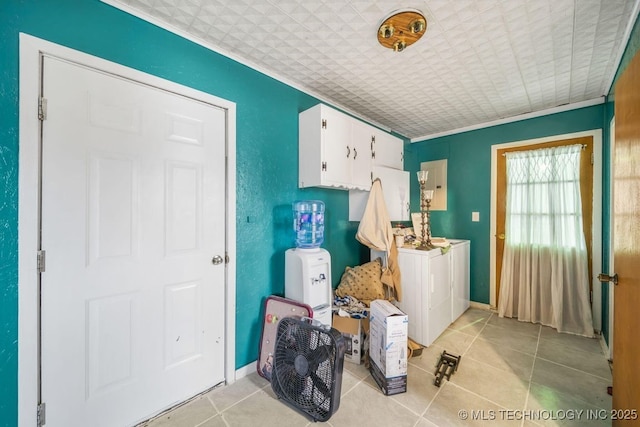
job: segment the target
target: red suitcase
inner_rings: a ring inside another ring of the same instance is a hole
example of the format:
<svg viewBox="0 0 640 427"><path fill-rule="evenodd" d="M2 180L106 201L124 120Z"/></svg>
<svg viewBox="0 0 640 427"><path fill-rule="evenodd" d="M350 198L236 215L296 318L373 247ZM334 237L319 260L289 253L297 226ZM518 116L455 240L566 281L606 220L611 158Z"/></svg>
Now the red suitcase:
<svg viewBox="0 0 640 427"><path fill-rule="evenodd" d="M272 368L274 346L276 339L278 322L285 317L297 316L313 318L313 309L308 305L297 301L273 295L266 299L265 304L261 342L260 340L259 356L257 362L257 371L259 375L270 381Z"/></svg>

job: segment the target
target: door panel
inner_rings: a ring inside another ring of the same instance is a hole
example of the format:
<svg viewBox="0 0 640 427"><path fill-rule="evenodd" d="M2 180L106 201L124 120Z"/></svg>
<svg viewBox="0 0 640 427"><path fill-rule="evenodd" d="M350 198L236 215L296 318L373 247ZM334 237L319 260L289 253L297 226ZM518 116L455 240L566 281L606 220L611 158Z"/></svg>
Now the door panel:
<svg viewBox="0 0 640 427"><path fill-rule="evenodd" d="M613 408L619 410L640 410L640 371L637 364L640 359L640 344L638 338L640 327L640 318L637 313L640 302L640 212L640 130L638 123L640 116L640 55L636 54L615 87L615 145L613 153L613 168L612 172L613 186L612 200L613 204L613 241L615 271L618 275L618 283L614 288L614 317L613 402ZM613 426L627 426L638 425L638 419L629 420L613 420Z"/></svg>
<svg viewBox="0 0 640 427"><path fill-rule="evenodd" d="M126 426L141 421L224 380L224 313L225 265L212 265L212 256L225 254L225 111L217 107L60 60L44 58L43 93L48 103L47 119L43 122L42 176L42 247L47 253L47 269L42 275L42 398L47 406L47 426Z"/></svg>
<svg viewBox="0 0 640 427"><path fill-rule="evenodd" d="M322 128L323 148L322 158L326 165L326 169L323 173L326 182L331 185L335 185L339 187L351 182L351 173L352 147L350 143L351 130L350 119L334 109L322 106L322 119L326 121L326 127Z"/></svg>
<svg viewBox="0 0 640 427"><path fill-rule="evenodd" d="M88 167L89 180L88 205L88 215L89 229L87 242L89 263L94 264L104 259L113 257L130 258L137 253L139 245L137 232L139 227L137 201L139 197L138 190L139 163L129 158L105 155L101 153L95 153L90 156Z"/></svg>
<svg viewBox="0 0 640 427"><path fill-rule="evenodd" d="M356 187L360 189L369 190L372 183L372 166L371 147L374 128L362 122L356 121L351 122L352 130L352 146L349 160L351 172L351 183Z"/></svg>

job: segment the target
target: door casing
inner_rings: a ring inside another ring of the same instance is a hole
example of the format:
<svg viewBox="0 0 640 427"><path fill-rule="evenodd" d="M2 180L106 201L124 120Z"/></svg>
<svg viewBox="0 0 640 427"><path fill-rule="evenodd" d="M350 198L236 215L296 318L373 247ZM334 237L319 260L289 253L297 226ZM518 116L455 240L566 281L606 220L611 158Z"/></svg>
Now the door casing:
<svg viewBox="0 0 640 427"><path fill-rule="evenodd" d="M37 252L39 248L41 136L38 115L41 74L41 59L44 54L97 69L224 108L227 115L227 132L226 155L227 160L226 193L226 231L227 235L226 250L229 257L226 271L224 296L226 309L225 320L225 380L228 385L235 381L236 374L235 370L236 230L235 226L236 202L236 106L233 102L90 55L21 33L20 44L19 155L18 255L18 425L36 425L39 399L39 366L40 350L38 346L39 303L37 261Z"/></svg>
<svg viewBox="0 0 640 427"><path fill-rule="evenodd" d="M614 349L613 345L614 331L614 287L611 283L607 284L608 290L608 299L609 303L608 308L609 309L608 318L602 320L608 322L608 338L607 347L609 360L613 359L613 355ZM614 184L613 179L609 179L609 192L610 196L609 211L609 248L608 252L609 266L609 271L615 272L613 239L614 233L614 221L612 220L614 216L614 206L611 200L613 193ZM609 147L610 153L614 153L615 143L615 116L611 121L609 127L609 133L610 137ZM614 168L614 160L613 155L609 155L609 172L611 178Z"/></svg>
<svg viewBox="0 0 640 427"><path fill-rule="evenodd" d="M596 202L602 200L602 129L596 129L587 131L558 135L548 137L491 145L491 170L490 253L490 305L494 310L497 306L496 289L496 251L497 217L496 213L497 165L496 159L498 154L498 150L513 147L541 144L557 140L571 139L591 136L593 140L593 152L594 156L593 173L592 235L592 271L591 282L593 291L592 306L594 329L600 332L602 318L601 299L601 284L597 279L597 274L601 270L602 250L601 234L602 220L601 203Z"/></svg>

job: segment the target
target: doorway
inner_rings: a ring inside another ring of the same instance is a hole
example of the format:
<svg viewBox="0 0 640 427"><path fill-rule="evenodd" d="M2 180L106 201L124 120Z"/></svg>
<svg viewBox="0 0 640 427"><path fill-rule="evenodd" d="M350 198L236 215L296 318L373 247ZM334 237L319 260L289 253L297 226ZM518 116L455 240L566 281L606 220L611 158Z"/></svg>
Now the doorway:
<svg viewBox="0 0 640 427"><path fill-rule="evenodd" d="M128 412L106 423L132 424L174 405L214 385L235 380L235 259L235 233L230 220L235 214L235 104L204 93L25 35L21 35L19 290L19 424L36 425L39 403L46 403L51 422L63 414L45 400L56 401L61 385L82 414ZM163 148L158 151L138 138L146 132L159 132L146 141L163 140ZM109 411L128 393L142 400L129 399L124 406L140 410ZM58 122L60 118L90 122L93 133L86 134L72 122ZM41 248L49 255L43 273L39 275L36 255ZM168 106L155 121L148 121L148 111L161 105ZM66 105L48 104L46 96L65 98ZM209 314L213 308L205 301L221 301L217 317ZM82 143L103 145L74 151ZM214 134L210 151L200 150ZM184 277L167 277L177 271L188 272ZM96 292L102 281L109 292ZM64 97L48 93L53 87ZM82 276L94 266L93 276ZM195 159L203 157L207 160L202 165ZM88 102L73 102L78 96Z"/></svg>
<svg viewBox="0 0 640 427"><path fill-rule="evenodd" d="M590 255L590 283L593 289L592 308L594 327L599 332L601 328L601 285L593 272L599 272L601 264L601 211L599 202L594 205L594 201L601 201L601 167L602 133L600 129L591 131L575 133L495 145L492 146L491 200L491 240L490 262L491 307L496 309L499 295L499 265L501 261L501 250L503 246L503 241L500 237L503 232L498 225L504 221L497 208L499 196L504 197L504 190L500 189L500 176L505 171L500 169L500 164L504 162L503 153L507 151L516 151L520 149L530 149L537 146L544 147L567 141L592 141L593 152L592 185L591 197L584 201L591 212L589 229L587 235L587 245L591 247ZM590 163L590 156L585 156L583 160Z"/></svg>

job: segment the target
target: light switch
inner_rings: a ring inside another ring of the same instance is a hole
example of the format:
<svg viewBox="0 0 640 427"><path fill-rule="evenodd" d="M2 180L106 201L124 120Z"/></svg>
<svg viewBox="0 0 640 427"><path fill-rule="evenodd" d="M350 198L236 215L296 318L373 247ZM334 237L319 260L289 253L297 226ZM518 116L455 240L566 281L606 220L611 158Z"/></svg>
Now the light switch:
<svg viewBox="0 0 640 427"><path fill-rule="evenodd" d="M472 222L478 222L480 221L480 217L479 212L472 212Z"/></svg>

